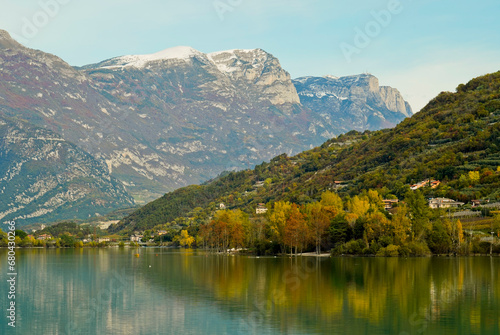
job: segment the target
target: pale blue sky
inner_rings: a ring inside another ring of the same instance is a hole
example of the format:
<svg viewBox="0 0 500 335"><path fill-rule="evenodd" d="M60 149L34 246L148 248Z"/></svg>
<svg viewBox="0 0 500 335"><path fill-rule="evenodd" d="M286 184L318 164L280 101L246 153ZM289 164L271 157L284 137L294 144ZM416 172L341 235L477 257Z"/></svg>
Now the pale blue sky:
<svg viewBox="0 0 500 335"><path fill-rule="evenodd" d="M334 0L194 0L173 1L169 0L0 0L0 28L5 29L25 45L58 55L72 65L85 65L120 55L151 53L175 46L184 45L206 52L238 48L262 48L279 58L282 65L294 78L307 75L322 76L328 74L339 76L368 72L377 76L382 84L398 88L417 111L440 91L455 89L457 85L479 75L500 70L500 0L480 0L475 2L463 0L399 0L360 0L356 1ZM377 22L373 13L386 13L391 8L392 14ZM369 41L360 37L360 32L368 35Z"/></svg>

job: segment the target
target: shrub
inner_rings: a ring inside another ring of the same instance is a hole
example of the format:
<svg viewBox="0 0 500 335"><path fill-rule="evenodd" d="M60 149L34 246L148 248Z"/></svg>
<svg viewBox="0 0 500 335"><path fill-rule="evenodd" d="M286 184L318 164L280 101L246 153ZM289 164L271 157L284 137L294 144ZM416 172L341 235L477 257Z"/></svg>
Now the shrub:
<svg viewBox="0 0 500 335"><path fill-rule="evenodd" d="M363 250L364 242L363 240L353 240L344 244L344 252L345 254L354 255L358 255L362 254Z"/></svg>
<svg viewBox="0 0 500 335"><path fill-rule="evenodd" d="M391 244L386 247L380 249L376 254L377 256L388 257L395 257L399 256L399 252L400 246L396 246L396 245Z"/></svg>
<svg viewBox="0 0 500 335"><path fill-rule="evenodd" d="M360 255L364 253L364 241L362 240L351 240L349 242L337 245L334 249L332 249L331 253L333 256L346 254L349 255Z"/></svg>
<svg viewBox="0 0 500 335"><path fill-rule="evenodd" d="M426 256L431 255L431 252L429 248L425 243L413 241L403 245L399 250L400 255L405 257L412 256Z"/></svg>

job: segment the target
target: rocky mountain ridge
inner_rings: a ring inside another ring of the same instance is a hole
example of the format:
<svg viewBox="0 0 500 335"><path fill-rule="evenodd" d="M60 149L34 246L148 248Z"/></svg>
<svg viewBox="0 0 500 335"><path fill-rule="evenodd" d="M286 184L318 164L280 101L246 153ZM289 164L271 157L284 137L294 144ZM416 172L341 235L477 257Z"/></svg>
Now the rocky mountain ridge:
<svg viewBox="0 0 500 335"><path fill-rule="evenodd" d="M324 122L337 134L355 130L361 131L368 130L375 130L394 127L405 117L410 117L413 113L411 107L403 98L399 90L386 86L380 86L377 78L368 74L343 77L339 78L331 76L319 77L303 77L292 80L297 90L302 104L312 110L320 111Z"/></svg>
<svg viewBox="0 0 500 335"><path fill-rule="evenodd" d="M402 98L391 91L380 88L380 94L391 98L382 98L365 86L374 80L363 81L349 90L359 90L358 95L353 93L342 103L363 107L358 113L353 106L345 117L337 118L331 102L320 104L307 95L313 88L292 80L289 73L281 67L278 59L264 50L231 50L206 54L189 47L177 47L149 55L123 56L79 68L72 67L57 56L24 47L12 39L7 32L0 30L0 116L25 121L58 134L66 141L73 143L107 167L107 172L120 181L138 202L148 201L179 187L202 182L215 176L223 171L250 168L281 153L294 154L320 144L351 127L376 127L365 111L376 114L380 106L382 115L388 110L400 110ZM388 125L408 115L395 112L397 116L379 125ZM362 122L348 120L349 115L355 115L359 120L370 119ZM392 98L396 107L389 107Z"/></svg>

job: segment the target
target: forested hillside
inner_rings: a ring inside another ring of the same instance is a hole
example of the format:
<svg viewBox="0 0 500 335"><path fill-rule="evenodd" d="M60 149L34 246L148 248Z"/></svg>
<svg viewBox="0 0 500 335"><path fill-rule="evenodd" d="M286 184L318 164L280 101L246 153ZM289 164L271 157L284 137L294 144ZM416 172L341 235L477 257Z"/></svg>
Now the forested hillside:
<svg viewBox="0 0 500 335"><path fill-rule="evenodd" d="M328 141L321 146L293 157L284 154L258 166L253 170L233 172L200 186L190 186L165 195L161 198L145 206L112 227L114 231L124 230L131 231L145 229L175 221L183 224L206 218L221 201L230 209L240 209L250 214L254 212L258 204L283 200L302 205L319 200L323 192L341 187L337 192L341 197L352 196L369 189L376 190L384 198L396 198L403 199L411 184L427 179L435 179L441 181L439 188L422 188L425 197L447 197L465 202L480 198L500 199L500 152L500 72L472 79L469 83L460 85L455 93L443 92L434 99L420 112L405 120L394 129L360 133L353 131Z"/></svg>

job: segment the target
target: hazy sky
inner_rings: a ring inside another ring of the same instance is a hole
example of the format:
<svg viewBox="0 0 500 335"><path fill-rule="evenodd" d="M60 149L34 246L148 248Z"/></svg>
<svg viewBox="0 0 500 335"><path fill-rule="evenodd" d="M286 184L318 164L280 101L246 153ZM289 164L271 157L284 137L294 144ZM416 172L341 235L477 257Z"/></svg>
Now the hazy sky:
<svg viewBox="0 0 500 335"><path fill-rule="evenodd" d="M354 1L336 0L138 0L0 0L0 28L9 31L20 43L58 55L72 65L83 65L126 54L145 54L180 45L190 46L203 52L210 52L238 48L261 48L278 57L282 65L294 78L307 75L321 76L329 74L339 76L368 72L378 77L382 85L397 87L416 111L442 90L454 91L458 84L480 75L500 70L500 0L479 0L475 2L463 0L361 0Z"/></svg>

